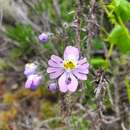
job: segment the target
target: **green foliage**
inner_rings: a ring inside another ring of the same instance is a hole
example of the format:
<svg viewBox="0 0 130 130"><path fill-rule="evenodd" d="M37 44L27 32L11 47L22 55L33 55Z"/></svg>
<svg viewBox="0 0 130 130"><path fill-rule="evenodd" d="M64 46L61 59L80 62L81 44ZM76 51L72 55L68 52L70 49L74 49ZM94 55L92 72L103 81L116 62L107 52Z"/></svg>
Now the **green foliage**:
<svg viewBox="0 0 130 130"><path fill-rule="evenodd" d="M95 37L97 38L93 39L93 45L96 50L103 49L103 43L102 39L98 38L100 37Z"/></svg>
<svg viewBox="0 0 130 130"><path fill-rule="evenodd" d="M53 45L53 44L50 40L47 44L43 44L43 47L47 49L48 51L52 51L54 46Z"/></svg>
<svg viewBox="0 0 130 130"><path fill-rule="evenodd" d="M73 10L74 12L75 1L74 0L70 0L69 2L64 0L60 0L59 4L60 2L61 15L63 20L70 22L72 19L74 14ZM70 12L70 13L69 14L69 12Z"/></svg>
<svg viewBox="0 0 130 130"><path fill-rule="evenodd" d="M36 42L34 34L34 32L31 27L32 26L26 25L17 24L16 27L10 26L8 26L7 31L7 36L14 40L15 42L16 40L16 47L12 48L10 52L9 51L9 56L11 60L15 61L16 60L23 55L30 54L31 54L33 48L33 44Z"/></svg>
<svg viewBox="0 0 130 130"><path fill-rule="evenodd" d="M108 41L112 44L116 44L118 48L119 48L122 53L126 53L130 51L130 36L127 28L123 27L120 25L115 25L115 26L112 31L109 35L108 37Z"/></svg>
<svg viewBox="0 0 130 130"><path fill-rule="evenodd" d="M112 1L108 6L109 11L107 12L109 17L112 21L116 21L113 23L115 23L119 16L121 18L123 22L128 22L126 21L130 20L130 3L126 0L112 0Z"/></svg>
<svg viewBox="0 0 130 130"><path fill-rule="evenodd" d="M18 25L20 24L16 25L16 27L8 27L7 29L7 33L8 37L9 37L17 41L19 45L18 46L23 50L29 49L31 44L33 43L31 42L35 39L33 39L34 35L34 33L31 27L27 25Z"/></svg>
<svg viewBox="0 0 130 130"><path fill-rule="evenodd" d="M102 66L104 68L108 68L109 64L108 60L104 59L100 57L95 57L97 58L92 58L90 61L90 63L94 66L92 67L97 67L95 68L100 67Z"/></svg>
<svg viewBox="0 0 130 130"><path fill-rule="evenodd" d="M23 54L20 48L14 48L9 52L9 56L11 60L17 60L20 56L24 55Z"/></svg>
<svg viewBox="0 0 130 130"><path fill-rule="evenodd" d="M92 100L92 98L94 95L94 90L92 82L89 78L88 80L85 81L85 98L84 102L87 103Z"/></svg>
<svg viewBox="0 0 130 130"><path fill-rule="evenodd" d="M57 14L52 0L46 0L48 1L44 0L41 0L40 2L35 5L33 9L34 9L36 13L41 15L44 11L47 12L48 12L49 18L50 19L54 21L55 21L59 20ZM57 7L61 9L60 10L62 20L68 21L72 21L71 20L73 16L73 13L67 13L73 11L74 6L73 8L72 4L73 6L75 2L73 1L75 0L70 0L69 2L67 1L59 0L59 5L61 6Z"/></svg>
<svg viewBox="0 0 130 130"><path fill-rule="evenodd" d="M113 0L112 4L114 7L113 6L114 10L115 14L116 12L117 17L121 17L121 19L125 22L129 20L130 20L130 3L126 0Z"/></svg>
<svg viewBox="0 0 130 130"><path fill-rule="evenodd" d="M54 16L55 16L55 12L53 7L52 4L52 0L44 1L46 0L41 0L41 1L36 3L33 8L34 9L33 12L34 10L37 14L42 15L43 12L50 12L48 14L50 19L51 18Z"/></svg>
<svg viewBox="0 0 130 130"><path fill-rule="evenodd" d="M75 130L89 130L90 128L91 123L90 122L89 120L85 120L81 117L76 116L72 116L72 125L74 129Z"/></svg>
<svg viewBox="0 0 130 130"><path fill-rule="evenodd" d="M107 10L107 13L109 18L111 22L111 23L115 25L111 32L109 34L107 39L111 44L115 44L119 49L121 53L128 53L130 50L130 37L128 29L125 24L127 22L130 20L130 3L126 0L114 0L106 7L109 7L105 10Z"/></svg>
<svg viewBox="0 0 130 130"><path fill-rule="evenodd" d="M80 26L81 26L80 30L81 50L83 50L82 54L91 57L89 62L91 66L89 75L87 80L83 84L79 82L79 86L83 86L84 91L77 91L74 97L75 104L80 103L85 109L87 105L90 110L95 110L99 109L96 103L94 90L96 85L94 84L96 76L91 73L91 68L94 72L98 68L102 68L106 77L110 80L111 90L111 94L115 93L114 92L113 84L111 80L116 79L115 72L111 72L116 65L117 69L121 63L116 63L116 60L120 60L117 57L124 54L127 58L130 48L130 36L128 28L126 23L130 20L130 3L126 0L113 0L107 6L104 2L105 9L108 16L108 20L104 14L104 18L98 14L98 10L92 15L96 15L97 21L90 20L89 14L89 8L88 4L91 2L89 0L85 1L86 5L83 3L81 11L83 11L80 18L81 19ZM43 50L42 57L38 52L38 60L43 57L48 58L49 55L54 54L51 52L57 51L58 55L63 54L64 48L68 45L75 45L76 37L76 33L75 29L69 26L71 23L76 22L76 1L72 0L69 1L65 0L59 0L58 3L60 10L61 16L57 16L57 13L52 0L40 0L32 5L32 10L28 13L36 14L40 20L36 20L36 24L38 23L41 27L41 21L40 17L43 13L47 13L48 17L48 21L51 26L49 31L54 33L52 40L45 44L41 44L38 46L39 52ZM3 100L2 102L8 105L12 104L15 102L21 103L20 101L24 98L28 100L33 102L33 99L36 98L40 103L36 104L39 110L37 115L40 115L40 120L56 117L59 110L56 107L55 103L53 96L49 98L50 94L46 86L42 86L34 92L23 89L22 93L17 93L17 90L12 90L3 95ZM34 32L30 26L26 25L19 25L8 27L7 30L7 36L15 41L14 47L10 50L8 59L14 61L21 58L23 56L30 54L29 56L35 59L36 58L33 54L33 48L35 49L34 45L36 41ZM71 126L73 126L74 130L87 130L91 129L92 125L92 121L89 121L89 118L85 117L85 119L83 115L87 113L81 109L77 111L78 108L74 106L72 109L72 114L69 118L71 121ZM97 26L99 29L99 33L92 29L92 34L95 33L97 38L89 39L92 40L92 45L90 45L90 52L87 52L85 48L89 43L86 44L87 38L88 38L87 33L89 29L88 23L93 26ZM104 109L110 108L114 109L112 106L108 94L101 96ZM65 127L64 120L59 121L55 120L48 124L53 128L56 128L60 126ZM129 102L130 102L130 82L126 77L125 83ZM0 58L0 70L4 70L8 67L6 64L5 59ZM44 72L44 84L49 83L48 78ZM61 28L64 22L67 22L68 27ZM16 91L17 96L12 96L11 92L15 93ZM116 58L111 54L116 51ZM97 57L96 52L102 52ZM106 75L106 70L111 73ZM103 27L104 23L109 26ZM101 85L105 86L102 81L101 79ZM35 19L35 15L30 18ZM122 61L124 64L128 61ZM20 100L16 99L16 97L18 96ZM67 102L68 108L70 102ZM101 34L100 31L106 32ZM41 64L41 71L43 67ZM105 92L108 90L101 90ZM93 25L97 22L97 25ZM88 10L84 12L85 9ZM97 37L97 32L99 35ZM107 42L111 45L105 43ZM98 78L100 79L100 74ZM113 94L112 96L114 101ZM18 106L22 106L21 104Z"/></svg>

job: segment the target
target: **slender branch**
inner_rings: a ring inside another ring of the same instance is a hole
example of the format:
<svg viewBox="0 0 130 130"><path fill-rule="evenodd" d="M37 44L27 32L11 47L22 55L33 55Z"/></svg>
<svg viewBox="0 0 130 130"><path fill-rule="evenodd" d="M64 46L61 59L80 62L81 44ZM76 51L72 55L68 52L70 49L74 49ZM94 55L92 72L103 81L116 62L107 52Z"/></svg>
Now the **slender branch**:
<svg viewBox="0 0 130 130"><path fill-rule="evenodd" d="M81 9L81 5L79 0L77 0L77 6L76 19L77 26L76 31L76 45L80 50L80 23Z"/></svg>

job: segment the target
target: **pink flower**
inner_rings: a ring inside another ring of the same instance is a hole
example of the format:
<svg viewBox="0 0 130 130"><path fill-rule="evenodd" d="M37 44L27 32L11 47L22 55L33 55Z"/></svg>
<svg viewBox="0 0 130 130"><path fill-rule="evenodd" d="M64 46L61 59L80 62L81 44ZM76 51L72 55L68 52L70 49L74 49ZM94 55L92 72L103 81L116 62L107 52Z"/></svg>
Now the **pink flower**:
<svg viewBox="0 0 130 130"><path fill-rule="evenodd" d="M69 46L65 48L64 55L64 60L59 57L55 55L52 55L50 60L48 62L49 67L47 69L47 73L49 73L50 78L53 79L58 79L59 90L64 93L68 91L73 92L75 92L77 90L78 84L78 80L87 80L87 75L89 72L89 64L87 62L86 58L80 58L79 53L79 49L75 47Z"/></svg>
<svg viewBox="0 0 130 130"><path fill-rule="evenodd" d="M27 80L25 84L25 88L28 88L34 90L38 87L42 79L42 76L35 74L33 75L31 75L27 77Z"/></svg>
<svg viewBox="0 0 130 130"><path fill-rule="evenodd" d="M35 74L37 69L37 65L33 63L29 63L25 65L24 76L25 74L28 78L29 75Z"/></svg>

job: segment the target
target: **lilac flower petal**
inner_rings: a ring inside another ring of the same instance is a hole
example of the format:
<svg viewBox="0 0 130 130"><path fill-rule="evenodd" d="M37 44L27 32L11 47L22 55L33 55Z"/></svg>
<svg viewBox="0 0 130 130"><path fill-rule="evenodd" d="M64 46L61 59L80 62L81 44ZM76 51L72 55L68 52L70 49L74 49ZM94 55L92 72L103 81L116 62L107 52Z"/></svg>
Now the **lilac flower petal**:
<svg viewBox="0 0 130 130"><path fill-rule="evenodd" d="M87 62L87 59L85 58L81 59L78 61L79 66L80 65L81 65Z"/></svg>
<svg viewBox="0 0 130 130"><path fill-rule="evenodd" d="M28 79L27 80L25 83L25 88L30 88L33 82L32 80Z"/></svg>
<svg viewBox="0 0 130 130"><path fill-rule="evenodd" d="M76 70L75 69L72 73L80 80L87 80L87 75L79 72Z"/></svg>
<svg viewBox="0 0 130 130"><path fill-rule="evenodd" d="M63 63L63 61L59 56L53 55L52 54L51 59L57 63Z"/></svg>
<svg viewBox="0 0 130 130"><path fill-rule="evenodd" d="M24 75L28 76L35 73L37 68L37 65L33 63L30 63L25 65Z"/></svg>
<svg viewBox="0 0 130 130"><path fill-rule="evenodd" d="M49 60L48 63L49 66L54 67L58 67L56 68L61 67L61 64L59 64L52 60Z"/></svg>
<svg viewBox="0 0 130 130"><path fill-rule="evenodd" d="M35 71L34 70L26 69L24 71L24 75L27 76L28 76L32 74L34 74Z"/></svg>
<svg viewBox="0 0 130 130"><path fill-rule="evenodd" d="M25 88L36 89L39 84L40 84L42 77L43 76L37 75L30 75L30 77L29 75L25 84Z"/></svg>
<svg viewBox="0 0 130 130"><path fill-rule="evenodd" d="M77 90L78 84L78 80L71 74L70 76L71 82L68 86L68 90L71 92L75 92Z"/></svg>
<svg viewBox="0 0 130 130"><path fill-rule="evenodd" d="M58 68L48 67L47 69L47 73L53 73L59 70L59 69L63 69L62 68Z"/></svg>
<svg viewBox="0 0 130 130"><path fill-rule="evenodd" d="M78 68L74 70L76 71L83 74L88 74L89 72L89 70L87 69Z"/></svg>
<svg viewBox="0 0 130 130"><path fill-rule="evenodd" d="M36 76L33 78L35 78L33 82L34 87L35 86L38 86L40 84L42 77L43 76Z"/></svg>
<svg viewBox="0 0 130 130"><path fill-rule="evenodd" d="M89 69L89 64L88 63L84 63L86 64L78 65L77 68L84 69Z"/></svg>
<svg viewBox="0 0 130 130"><path fill-rule="evenodd" d="M52 73L49 74L50 78L52 79L56 79L65 71L61 69L57 70L56 72Z"/></svg>
<svg viewBox="0 0 130 130"><path fill-rule="evenodd" d="M79 58L79 49L75 47L69 46L68 45L65 49L64 54L64 59L71 59L78 60Z"/></svg>
<svg viewBox="0 0 130 130"><path fill-rule="evenodd" d="M59 86L59 90L64 93L67 92L68 88L67 89L66 79L67 75L66 77L66 73L62 74L63 75L59 78L58 82Z"/></svg>
<svg viewBox="0 0 130 130"><path fill-rule="evenodd" d="M70 92L75 92L77 88L78 84L78 82L76 78L75 78L71 73L69 77L70 79L69 85L66 81L68 77L66 73L65 73L59 78L58 82L60 91L65 93L65 91L66 93L68 89Z"/></svg>

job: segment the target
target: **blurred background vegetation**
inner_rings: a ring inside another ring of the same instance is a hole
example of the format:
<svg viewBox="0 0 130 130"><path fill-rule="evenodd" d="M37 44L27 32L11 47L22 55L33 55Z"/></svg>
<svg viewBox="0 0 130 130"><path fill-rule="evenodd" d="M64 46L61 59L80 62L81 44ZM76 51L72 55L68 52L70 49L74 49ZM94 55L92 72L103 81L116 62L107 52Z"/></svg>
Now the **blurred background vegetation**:
<svg viewBox="0 0 130 130"><path fill-rule="evenodd" d="M0 130L78 130L130 130L130 50L130 2L126 0L68 0L0 0ZM52 93L48 91L47 85L49 81L48 77L45 72L46 72L47 62L51 54L54 54L62 56L64 49L67 45L75 45L77 38L77 26L76 22L80 18L80 42L81 54L87 57L90 64L90 73L88 77L88 80L81 84L83 87L73 94L66 94ZM35 91L28 90L24 88L25 78L23 74L24 66L26 63L34 61L39 62L44 73L44 79L42 85ZM43 32L52 34L51 35L48 42L44 44L40 43L38 39L38 35Z"/></svg>

